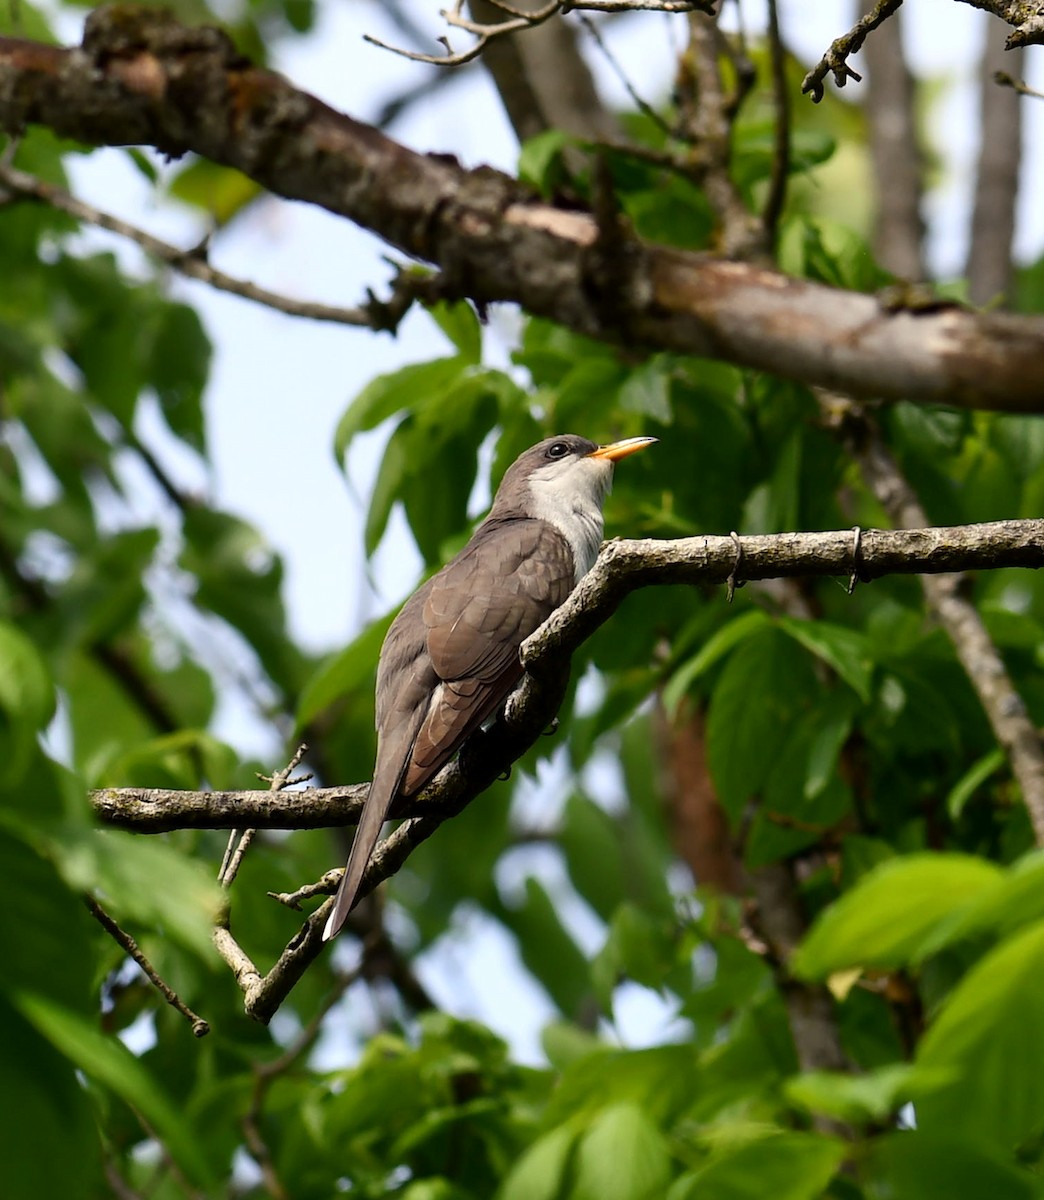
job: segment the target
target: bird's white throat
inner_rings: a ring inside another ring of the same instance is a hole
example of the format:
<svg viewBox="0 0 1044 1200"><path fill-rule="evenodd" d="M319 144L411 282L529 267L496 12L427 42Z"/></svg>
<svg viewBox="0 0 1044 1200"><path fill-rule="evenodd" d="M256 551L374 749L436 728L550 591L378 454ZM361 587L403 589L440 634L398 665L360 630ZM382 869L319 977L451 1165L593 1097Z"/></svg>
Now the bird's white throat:
<svg viewBox="0 0 1044 1200"><path fill-rule="evenodd" d="M604 525L602 507L605 497L611 489L614 468L611 462L588 457L572 458L537 469L528 479L533 516L546 521L559 531L569 544L573 554L575 573L573 582L578 582L589 571L597 556L602 542Z"/></svg>

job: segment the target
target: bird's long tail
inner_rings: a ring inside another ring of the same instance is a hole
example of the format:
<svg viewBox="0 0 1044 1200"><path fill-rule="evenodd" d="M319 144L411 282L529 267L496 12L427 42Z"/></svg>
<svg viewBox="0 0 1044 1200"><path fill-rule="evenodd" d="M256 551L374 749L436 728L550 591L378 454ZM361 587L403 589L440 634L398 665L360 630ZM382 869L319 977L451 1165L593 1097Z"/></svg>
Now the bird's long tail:
<svg viewBox="0 0 1044 1200"><path fill-rule="evenodd" d="M345 870L323 933L323 940L327 941L335 937L342 927L355 902L363 877L379 838L380 833L397 792L406 766L405 761L399 771L383 769L380 755L353 841Z"/></svg>

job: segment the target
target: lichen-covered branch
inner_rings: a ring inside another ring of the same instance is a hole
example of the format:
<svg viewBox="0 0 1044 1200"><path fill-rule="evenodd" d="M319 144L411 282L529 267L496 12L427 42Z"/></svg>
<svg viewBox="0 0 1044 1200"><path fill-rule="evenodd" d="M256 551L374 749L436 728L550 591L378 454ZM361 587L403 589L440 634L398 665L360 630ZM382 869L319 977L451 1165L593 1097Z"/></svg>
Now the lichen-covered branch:
<svg viewBox="0 0 1044 1200"><path fill-rule="evenodd" d="M606 543L595 565L564 605L522 645L522 659L531 675L559 677L562 661L608 619L627 595L640 588L662 584L706 584L815 576L853 576L865 582L891 574L929 574L1008 567L1044 568L1044 520L1014 520L960 526L889 530L853 530L733 537L705 536L674 540L617 540ZM362 810L368 783L282 791L259 790L196 792L143 788L103 788L90 793L94 811L103 823L143 833L159 833L181 828L305 829L352 824ZM486 748L480 756L465 755L462 766L441 776L410 808L411 814L442 815L464 805L529 746L555 713L543 706L532 723L528 717L536 695L523 688L511 710L525 731L525 745L515 753L521 739L478 739ZM474 789L476 773L487 781Z"/></svg>
<svg viewBox="0 0 1044 1200"><path fill-rule="evenodd" d="M608 238L593 215L544 203L513 179L484 167L470 172L448 157L415 153L241 58L221 32L211 29L187 29L159 11L114 7L90 14L82 47L69 49L0 37L0 128L15 133L33 122L89 144L151 145L172 156L191 151L242 171L276 194L317 204L361 224L395 247L442 269L435 290L446 298L468 297L480 304L509 300L588 336L620 344L709 356L858 396L1031 412L1044 408L1044 318L969 312L954 306L905 306L780 275L774 271L641 242L623 225Z"/></svg>

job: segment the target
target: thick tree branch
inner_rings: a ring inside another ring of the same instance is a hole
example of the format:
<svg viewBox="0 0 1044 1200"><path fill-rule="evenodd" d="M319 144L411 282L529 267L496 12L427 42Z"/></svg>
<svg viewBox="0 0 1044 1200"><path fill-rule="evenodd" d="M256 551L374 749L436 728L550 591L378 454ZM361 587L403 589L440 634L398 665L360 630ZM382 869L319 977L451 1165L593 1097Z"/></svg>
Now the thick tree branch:
<svg viewBox="0 0 1044 1200"><path fill-rule="evenodd" d="M1044 393L1044 319L1001 314L975 314L951 306L908 309L757 268L639 242L623 230L603 246L595 218L540 202L514 180L486 168L468 172L446 156L418 155L240 58L223 35L212 29L187 30L159 12L115 8L90 15L82 48L65 49L0 37L0 127L16 133L30 122L92 144L147 144L175 156L190 150L240 170L279 195L315 203L365 226L397 248L442 267L441 294L488 303L507 299L586 335L623 344L715 357L850 394L1021 411L1039 411Z"/></svg>
<svg viewBox="0 0 1044 1200"><path fill-rule="evenodd" d="M708 536L674 540L617 540L605 544L595 565L564 605L522 646L522 658L530 674L550 681L561 677L562 661L611 616L630 592L659 584L723 584L733 575L737 583L775 578L842 576L866 581L892 574L929 574L1008 567L1044 568L1044 520L1016 520L962 526L891 530L836 531L731 537ZM193 792L140 788L105 788L91 792L91 802L101 822L142 833L159 833L181 828L305 829L353 824L361 810L369 784L275 792L267 790ZM446 772L409 808L412 814L447 816L480 792L534 740L555 713L541 698L539 688L520 691L512 707L514 718L532 737L515 753L519 740L478 739L500 749L465 755L450 785ZM423 838L435 830L424 825Z"/></svg>

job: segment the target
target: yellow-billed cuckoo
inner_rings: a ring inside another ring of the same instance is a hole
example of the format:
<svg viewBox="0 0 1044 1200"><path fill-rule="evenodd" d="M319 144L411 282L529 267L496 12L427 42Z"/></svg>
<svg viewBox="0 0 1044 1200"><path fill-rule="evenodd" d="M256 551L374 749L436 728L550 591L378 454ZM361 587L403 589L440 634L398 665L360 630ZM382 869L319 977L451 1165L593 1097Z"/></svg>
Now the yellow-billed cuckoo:
<svg viewBox="0 0 1044 1200"><path fill-rule="evenodd" d="M380 653L376 687L377 755L373 778L333 907L324 930L324 941L337 935L349 913L390 808L397 797L409 797L424 787L476 729L494 714L521 677L520 644L562 604L595 561L603 535L602 504L611 486L614 462L657 440L641 436L602 446L577 435L562 435L544 440L521 455L506 472L489 513L463 550L412 596L390 626Z"/></svg>

